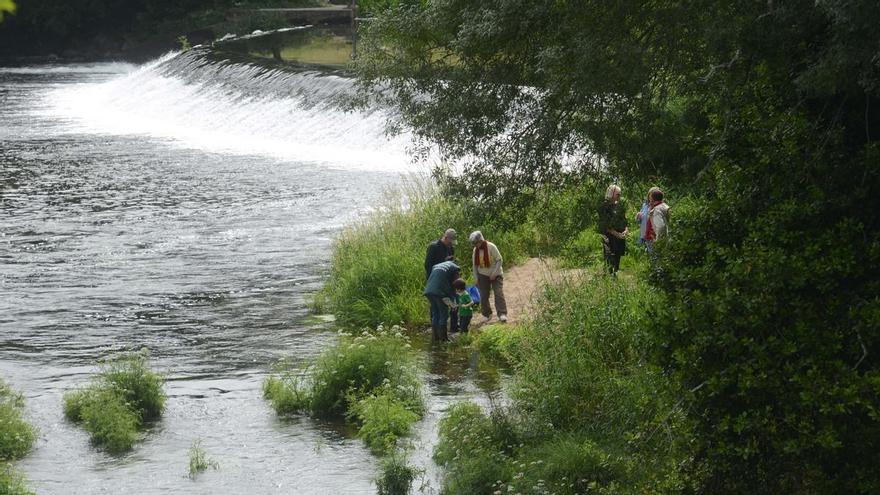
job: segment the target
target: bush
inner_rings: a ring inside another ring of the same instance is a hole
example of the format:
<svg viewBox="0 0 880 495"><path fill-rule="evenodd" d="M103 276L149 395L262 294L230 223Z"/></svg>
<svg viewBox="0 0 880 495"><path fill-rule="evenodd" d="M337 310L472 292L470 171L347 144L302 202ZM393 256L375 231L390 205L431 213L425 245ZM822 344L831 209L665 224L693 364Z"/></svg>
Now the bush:
<svg viewBox="0 0 880 495"><path fill-rule="evenodd" d="M17 459L25 456L32 448L37 436L36 429L23 419L24 400L21 395L10 388L4 381L0 380L0 462Z"/></svg>
<svg viewBox="0 0 880 495"><path fill-rule="evenodd" d="M164 378L150 369L148 365L148 352L143 351L135 353L126 353L101 363L99 367L100 371L89 386L64 394L64 414L69 420L82 423L84 428L90 433L92 442L103 447L112 452L121 452L130 449L139 437L138 431L142 428L144 421L159 418L163 412L166 397L163 387Z"/></svg>
<svg viewBox="0 0 880 495"><path fill-rule="evenodd" d="M379 495L406 495L410 493L412 484L417 477L421 475L422 471L407 464L405 456L401 454L393 454L384 458L381 464L381 472L376 481L377 487L377 491Z"/></svg>

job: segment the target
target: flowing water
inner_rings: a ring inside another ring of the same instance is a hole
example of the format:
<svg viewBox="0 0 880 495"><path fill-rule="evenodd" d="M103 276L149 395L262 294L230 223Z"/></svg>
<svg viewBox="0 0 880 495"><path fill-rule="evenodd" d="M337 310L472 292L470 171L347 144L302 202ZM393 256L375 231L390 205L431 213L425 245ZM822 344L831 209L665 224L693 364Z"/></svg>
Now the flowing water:
<svg viewBox="0 0 880 495"><path fill-rule="evenodd" d="M35 452L17 464L39 494L134 493L373 493L377 460L341 427L308 419L278 419L260 396L260 385L273 362L283 357L307 360L333 341L333 330L310 322L306 300L321 285L334 232L361 214L403 173L417 171L406 156L409 136L385 137L383 111L344 113L329 103L352 88L351 81L339 75L288 71L217 60L196 51L170 55L141 67L120 64L0 68L0 375L25 394L28 418L41 430ZM112 456L90 446L86 432L62 418L62 394L90 380L96 360L121 350L149 348L154 367L168 375L166 413L129 455ZM431 356L429 415L420 425L415 460L426 467L437 416L450 401L479 394L479 388L460 371L462 366ZM221 468L187 480L189 447L196 438Z"/></svg>

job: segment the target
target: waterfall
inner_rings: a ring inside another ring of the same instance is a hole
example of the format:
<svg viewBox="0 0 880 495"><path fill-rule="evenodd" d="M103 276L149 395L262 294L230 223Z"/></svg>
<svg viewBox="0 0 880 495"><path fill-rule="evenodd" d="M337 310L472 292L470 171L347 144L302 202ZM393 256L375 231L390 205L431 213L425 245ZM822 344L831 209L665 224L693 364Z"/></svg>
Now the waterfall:
<svg viewBox="0 0 880 495"><path fill-rule="evenodd" d="M213 152L263 156L272 159L331 167L405 172L413 167L407 149L413 139L410 134L386 135L387 109L373 109L351 112L340 109L338 99L355 91L354 80L342 74L264 66L253 63L223 60L202 49L195 49L185 52L173 52L140 67L118 65L120 72L103 81L56 88L47 94L43 111L65 120L72 133L129 135L158 140L173 146Z"/></svg>

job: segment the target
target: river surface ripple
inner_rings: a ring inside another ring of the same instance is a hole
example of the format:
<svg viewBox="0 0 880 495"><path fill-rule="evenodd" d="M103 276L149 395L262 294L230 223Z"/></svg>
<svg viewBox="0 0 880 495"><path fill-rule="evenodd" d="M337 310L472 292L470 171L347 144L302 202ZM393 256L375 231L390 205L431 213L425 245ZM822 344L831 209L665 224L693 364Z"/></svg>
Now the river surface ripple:
<svg viewBox="0 0 880 495"><path fill-rule="evenodd" d="M43 67L0 70L0 375L25 394L28 418L41 430L35 451L17 464L29 479L28 485L40 494L149 493L373 493L376 459L339 427L306 419L279 419L260 396L260 385L271 364L281 357L309 358L334 341L332 330L309 324L305 298L319 287L328 262L332 235L376 201L382 188L399 181L399 171L340 169L313 163L195 149L148 136L83 132L71 118L53 116L45 95L75 85L99 85L133 69L115 64L84 67ZM90 446L85 432L62 418L62 394L90 380L96 360L120 350L149 348L154 367L167 374L168 410L131 453L114 457ZM437 418L451 399L480 393L466 380L450 387L441 370L428 370L432 391L428 419L419 426L419 436L430 443ZM196 438L221 468L187 480L189 447ZM428 465L429 451L415 457Z"/></svg>

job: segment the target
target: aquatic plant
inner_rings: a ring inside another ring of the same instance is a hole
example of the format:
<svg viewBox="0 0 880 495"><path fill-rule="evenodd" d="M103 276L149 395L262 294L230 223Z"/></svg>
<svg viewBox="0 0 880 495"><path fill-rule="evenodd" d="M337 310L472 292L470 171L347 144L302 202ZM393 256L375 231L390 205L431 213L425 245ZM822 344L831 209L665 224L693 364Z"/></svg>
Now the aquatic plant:
<svg viewBox="0 0 880 495"><path fill-rule="evenodd" d="M380 474L376 481L378 495L408 495L411 491L412 484L424 471L409 465L408 466L406 457L402 452L397 452L384 457L380 465Z"/></svg>
<svg viewBox="0 0 880 495"><path fill-rule="evenodd" d="M31 449L36 439L37 433L36 429L23 418L24 400L21 394L15 391L0 378L0 461L5 461L18 459L26 455Z"/></svg>
<svg viewBox="0 0 880 495"><path fill-rule="evenodd" d="M315 417L347 417L359 424L361 437L374 451L385 452L395 445L397 439L408 434L410 425L421 417L425 409L417 359L402 328L395 326L389 329L380 326L374 331L363 330L358 336L340 332L338 343L323 352L311 365L303 369L288 367L287 363L280 363L263 384L263 394L278 414L307 413Z"/></svg>
<svg viewBox="0 0 880 495"><path fill-rule="evenodd" d="M200 473L206 471L209 467L215 469L219 469L219 463L209 458L205 450L201 446L201 440L198 439L194 441L189 450L189 478L194 479Z"/></svg>
<svg viewBox="0 0 880 495"><path fill-rule="evenodd" d="M385 453L395 448L398 439L407 436L413 423L419 420L420 414L408 409L405 403L399 400L389 386L384 386L362 398L354 400L350 408L348 416L360 424L358 435L375 453Z"/></svg>
<svg viewBox="0 0 880 495"><path fill-rule="evenodd" d="M92 442L103 447L110 452L118 453L130 450L139 437L138 431L141 423L141 419L137 412L126 403L121 395L112 389L102 388L88 390L88 395L80 400L79 417L84 429L90 433Z"/></svg>
<svg viewBox="0 0 880 495"><path fill-rule="evenodd" d="M139 431L147 421L159 418L163 412L166 396L163 387L165 377L152 371L148 363L148 352L142 351L133 353L125 353L100 363L98 374L88 386L65 394L63 408L65 416L72 421L80 423L90 433L92 442L114 452L128 451L139 438Z"/></svg>

